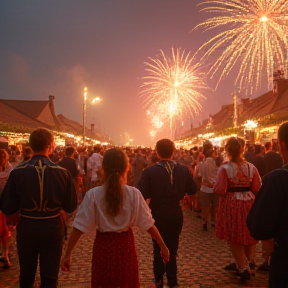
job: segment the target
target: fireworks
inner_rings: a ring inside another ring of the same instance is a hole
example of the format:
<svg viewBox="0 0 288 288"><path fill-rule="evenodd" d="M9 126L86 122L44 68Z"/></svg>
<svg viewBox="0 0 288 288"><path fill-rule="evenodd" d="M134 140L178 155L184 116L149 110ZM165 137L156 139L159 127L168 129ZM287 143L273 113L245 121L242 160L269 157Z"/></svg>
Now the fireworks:
<svg viewBox="0 0 288 288"><path fill-rule="evenodd" d="M150 132L150 135L155 136L156 131L164 126L168 123L173 137L175 119L181 119L186 116L192 116L199 113L201 111L202 107L199 101L205 98L200 91L207 88L202 82L202 74L198 71L200 66L199 64L192 65L193 59L189 53L185 53L185 50L177 49L172 48L172 57L170 58L166 56L162 50L160 50L160 56L155 59L149 58L149 62L145 62L145 69L148 74L142 78L144 82L141 88L140 98L142 98L144 107L149 109L147 114L151 121L154 130Z"/></svg>
<svg viewBox="0 0 288 288"><path fill-rule="evenodd" d="M269 80L272 76L274 70L286 66L287 56L288 16L288 0L208 0L198 5L205 6L200 11L217 13L217 15L196 26L193 30L203 27L205 31L213 29L217 29L222 31L202 45L199 51L203 51L202 60L209 60L210 56L218 57L211 67L208 73L212 79L216 74L219 78L217 85L224 77L230 73L233 68L238 69L238 73L235 82L239 89L243 90L247 93L252 93L258 89L264 81L269 85Z"/></svg>

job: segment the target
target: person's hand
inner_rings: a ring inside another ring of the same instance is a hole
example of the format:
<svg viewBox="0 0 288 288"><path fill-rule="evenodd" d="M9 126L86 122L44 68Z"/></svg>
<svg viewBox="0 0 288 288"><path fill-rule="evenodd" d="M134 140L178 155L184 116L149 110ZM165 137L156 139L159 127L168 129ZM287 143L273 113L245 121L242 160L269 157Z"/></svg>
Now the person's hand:
<svg viewBox="0 0 288 288"><path fill-rule="evenodd" d="M70 271L71 267L71 257L65 255L62 260L60 264L61 271L68 272Z"/></svg>
<svg viewBox="0 0 288 288"><path fill-rule="evenodd" d="M164 263L167 264L165 263L169 262L170 254L169 250L166 245L165 245L161 247L161 256L163 260Z"/></svg>
<svg viewBox="0 0 288 288"><path fill-rule="evenodd" d="M6 215L6 220L9 225L16 226L19 224L20 216L19 212L15 212L17 213L10 215Z"/></svg>

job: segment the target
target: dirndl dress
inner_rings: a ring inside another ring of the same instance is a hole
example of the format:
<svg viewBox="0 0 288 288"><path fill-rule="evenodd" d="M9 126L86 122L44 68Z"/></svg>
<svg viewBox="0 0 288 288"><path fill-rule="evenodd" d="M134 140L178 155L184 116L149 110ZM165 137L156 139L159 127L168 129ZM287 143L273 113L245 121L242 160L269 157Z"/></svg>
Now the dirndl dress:
<svg viewBox="0 0 288 288"><path fill-rule="evenodd" d="M94 288L117 288L138 288L140 285L138 263L138 258L135 246L134 235L131 227L128 231L120 232L100 232L98 229L95 239L93 249L91 281L91 287Z"/></svg>
<svg viewBox="0 0 288 288"><path fill-rule="evenodd" d="M216 236L220 239L226 240L228 244L247 245L252 245L257 243L258 241L252 238L246 223L246 219L255 199L255 193L257 193L261 185L261 179L257 170L254 165L243 160L242 162L238 163L229 162L220 167L218 177L214 186L214 192L219 195L219 202L216 215Z"/></svg>

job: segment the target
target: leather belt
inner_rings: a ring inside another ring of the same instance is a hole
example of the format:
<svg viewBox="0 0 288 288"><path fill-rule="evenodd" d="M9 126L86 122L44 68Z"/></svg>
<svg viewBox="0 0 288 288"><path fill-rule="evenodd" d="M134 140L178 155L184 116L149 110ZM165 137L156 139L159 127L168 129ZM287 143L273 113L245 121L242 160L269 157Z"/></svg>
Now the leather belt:
<svg viewBox="0 0 288 288"><path fill-rule="evenodd" d="M250 187L229 187L227 191L230 192L234 192L232 193L239 192L248 192L250 191Z"/></svg>
<svg viewBox="0 0 288 288"><path fill-rule="evenodd" d="M55 218L61 215L60 214L59 212L58 214L47 216L30 216L21 214L20 216L25 218L34 219L40 219L38 220L46 219L50 219Z"/></svg>

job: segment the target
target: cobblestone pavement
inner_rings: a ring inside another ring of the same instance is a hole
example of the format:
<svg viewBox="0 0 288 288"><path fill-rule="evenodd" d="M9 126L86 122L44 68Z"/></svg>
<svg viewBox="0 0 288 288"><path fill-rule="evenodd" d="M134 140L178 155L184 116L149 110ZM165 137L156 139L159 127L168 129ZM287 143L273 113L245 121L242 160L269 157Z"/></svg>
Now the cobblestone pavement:
<svg viewBox="0 0 288 288"><path fill-rule="evenodd" d="M222 288L257 287L268 287L268 273L255 271L255 275L248 281L242 281L235 276L233 272L225 271L223 267L233 261L228 246L225 241L217 239L215 235L215 228L208 231L201 231L201 219L197 219L192 211L184 211L184 225L180 240L178 260L178 275L180 287L203 288L224 287ZM68 288L89 288L91 261L91 254L95 233L90 233L82 236L73 255L72 262L72 271L69 273L60 272L59 277L59 286ZM152 244L149 235L145 232L134 229L135 238L139 259L139 268L140 272L141 288L153 288L152 255ZM10 269L4 270L0 265L0 288L13 288L18 287L19 266L17 260L16 248L14 243L11 250L11 260L13 265ZM261 255L260 246L258 243L256 251L256 266L262 262ZM36 281L39 281L39 273L37 273Z"/></svg>

